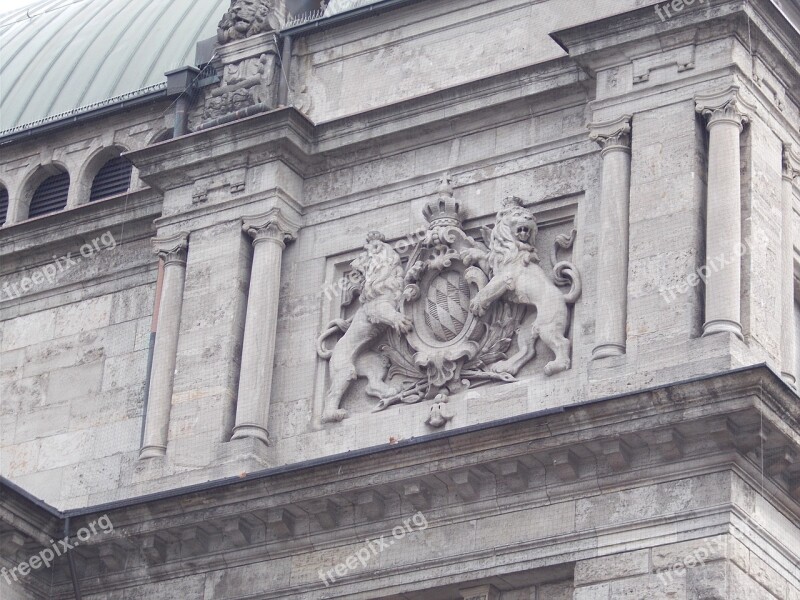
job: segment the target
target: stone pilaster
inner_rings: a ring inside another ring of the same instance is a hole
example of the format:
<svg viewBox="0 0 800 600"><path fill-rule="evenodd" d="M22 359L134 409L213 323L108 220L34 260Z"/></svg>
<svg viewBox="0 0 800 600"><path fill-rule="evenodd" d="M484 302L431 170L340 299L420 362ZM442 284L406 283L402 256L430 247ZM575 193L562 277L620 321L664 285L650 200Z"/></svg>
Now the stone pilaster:
<svg viewBox="0 0 800 600"><path fill-rule="evenodd" d="M755 109L740 97L738 88L734 86L721 93L695 96L696 110L706 118L709 135L706 228L706 280L704 336L720 333L732 333L742 339L741 312L741 253L742 245L741 222L741 166L740 135Z"/></svg>
<svg viewBox="0 0 800 600"><path fill-rule="evenodd" d="M145 417L145 428L140 458L151 458L165 455L166 451L177 350L185 279L188 233L182 232L169 237L153 239L154 250L164 264L161 298L158 309L158 318L148 399Z"/></svg>
<svg viewBox="0 0 800 600"><path fill-rule="evenodd" d="M630 186L631 176L631 116L627 115L615 120L590 125L590 138L601 144L602 176L598 262L598 301L595 321L596 325L595 344L592 354L593 359L625 354L626 345L627 288Z"/></svg>
<svg viewBox="0 0 800 600"><path fill-rule="evenodd" d="M264 214L243 219L243 230L253 238L254 251L248 297L235 423L232 439L252 437L268 443L267 427L271 393L278 312L282 254L286 242L295 239L299 226L277 208Z"/></svg>
<svg viewBox="0 0 800 600"><path fill-rule="evenodd" d="M797 381L796 350L795 346L794 277L793 210L794 195L793 188L795 178L800 177L800 158L793 150L791 145L784 145L782 177L781 221L781 373L783 378L791 385L795 385Z"/></svg>

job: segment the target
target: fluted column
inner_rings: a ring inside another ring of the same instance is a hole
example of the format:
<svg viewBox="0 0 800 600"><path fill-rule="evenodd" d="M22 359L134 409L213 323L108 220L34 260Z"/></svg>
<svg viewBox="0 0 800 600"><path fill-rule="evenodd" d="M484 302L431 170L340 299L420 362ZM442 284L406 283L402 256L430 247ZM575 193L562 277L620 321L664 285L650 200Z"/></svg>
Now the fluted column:
<svg viewBox="0 0 800 600"><path fill-rule="evenodd" d="M144 435L140 459L165 456L167 444L169 421L181 315L188 243L188 234L182 232L170 237L153 239L154 251L164 263L162 287L154 349L150 383L145 419Z"/></svg>
<svg viewBox="0 0 800 600"><path fill-rule="evenodd" d="M590 138L601 144L602 170L602 180L600 204L600 230L598 256L598 298L595 322L595 344L592 354L593 359L625 354L626 346L628 247L629 233L629 213L631 170L631 116L626 115L616 120L590 125Z"/></svg>
<svg viewBox="0 0 800 600"><path fill-rule="evenodd" d="M232 439L252 437L268 443L267 428L272 382L278 311L282 254L286 242L295 238L298 227L284 216L279 209L275 209L267 214L244 219L243 230L253 238L254 250L248 296L235 425Z"/></svg>
<svg viewBox="0 0 800 600"><path fill-rule="evenodd" d="M709 135L706 222L706 279L704 336L720 333L732 333L742 339L741 312L741 178L740 135L754 108L744 102L738 93L738 88L733 87L719 94L696 96L696 110L706 118Z"/></svg>
<svg viewBox="0 0 800 600"><path fill-rule="evenodd" d="M792 150L791 145L785 145L783 157L781 211L782 215L781 226L781 343L781 372L784 379L791 385L795 385L797 380L795 335L794 261L793 220L793 210L794 194L793 189L794 181L800 174L800 158Z"/></svg>

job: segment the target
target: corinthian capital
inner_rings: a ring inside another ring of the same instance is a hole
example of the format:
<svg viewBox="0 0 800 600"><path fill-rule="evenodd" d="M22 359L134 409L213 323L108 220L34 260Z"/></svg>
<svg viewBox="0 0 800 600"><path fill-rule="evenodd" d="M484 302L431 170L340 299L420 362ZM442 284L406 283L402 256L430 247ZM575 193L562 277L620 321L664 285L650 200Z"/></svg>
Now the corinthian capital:
<svg viewBox="0 0 800 600"><path fill-rule="evenodd" d="M179 232L171 236L151 239L155 254L164 261L165 266L171 264L176 264L185 265L188 245L188 240L189 234L186 232Z"/></svg>
<svg viewBox="0 0 800 600"><path fill-rule="evenodd" d="M732 86L724 91L711 94L700 94L695 96L696 111L704 116L707 120L707 125L709 129L716 124L725 123L735 124L741 130L745 124L749 123L752 115L756 112L756 107L743 99L738 86Z"/></svg>
<svg viewBox="0 0 800 600"><path fill-rule="evenodd" d="M243 231L253 238L254 245L260 242L265 241L276 243L282 247L285 247L285 242L294 240L300 227L298 222L279 208L273 208L265 213L258 215L243 218Z"/></svg>
<svg viewBox="0 0 800 600"><path fill-rule="evenodd" d="M784 179L793 180L797 177L800 177L800 157L794 150L791 144L784 144L783 153L783 166L782 173Z"/></svg>
<svg viewBox="0 0 800 600"><path fill-rule="evenodd" d="M590 139L598 143L602 148L601 156L610 151L619 151L630 152L631 144L631 115L624 115L616 120L594 123L589 125L590 132L589 135Z"/></svg>

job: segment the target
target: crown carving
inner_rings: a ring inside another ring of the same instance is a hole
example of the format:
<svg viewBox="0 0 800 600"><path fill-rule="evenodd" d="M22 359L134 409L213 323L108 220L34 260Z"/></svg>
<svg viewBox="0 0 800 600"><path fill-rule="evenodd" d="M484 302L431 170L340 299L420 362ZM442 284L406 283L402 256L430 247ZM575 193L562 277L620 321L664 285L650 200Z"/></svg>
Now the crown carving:
<svg viewBox="0 0 800 600"><path fill-rule="evenodd" d="M441 179L437 191L437 196L435 200L429 200L423 209L423 215L429 224L429 228L440 227L460 227L462 221L461 206L460 202L454 198L452 183L449 174L445 174Z"/></svg>

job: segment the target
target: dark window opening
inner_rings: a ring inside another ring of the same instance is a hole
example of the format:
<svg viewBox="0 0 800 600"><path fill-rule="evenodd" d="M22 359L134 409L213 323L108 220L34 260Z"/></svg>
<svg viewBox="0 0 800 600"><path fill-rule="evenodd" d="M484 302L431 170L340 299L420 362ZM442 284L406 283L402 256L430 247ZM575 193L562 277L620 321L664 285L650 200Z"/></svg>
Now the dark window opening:
<svg viewBox="0 0 800 600"><path fill-rule="evenodd" d="M93 180L89 201L91 202L105 198L125 193L129 190L131 181L132 165L126 158L120 157L115 157L110 160L102 167Z"/></svg>
<svg viewBox="0 0 800 600"><path fill-rule="evenodd" d="M70 182L70 178L68 172L63 172L51 176L44 180L38 187L34 193L29 210L29 218L60 211L66 206Z"/></svg>
<svg viewBox="0 0 800 600"><path fill-rule="evenodd" d="M0 188L0 226L6 221L9 203L9 196L8 191L4 188Z"/></svg>

